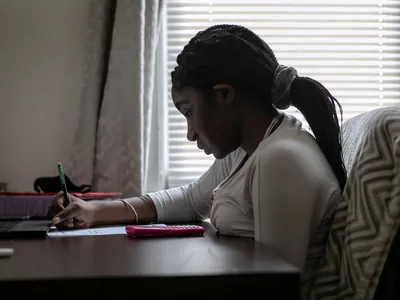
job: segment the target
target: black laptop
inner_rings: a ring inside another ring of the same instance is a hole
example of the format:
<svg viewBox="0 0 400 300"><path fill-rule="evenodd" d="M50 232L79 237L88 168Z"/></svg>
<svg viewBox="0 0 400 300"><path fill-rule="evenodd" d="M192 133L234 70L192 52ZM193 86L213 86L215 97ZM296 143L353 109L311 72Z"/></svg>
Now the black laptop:
<svg viewBox="0 0 400 300"><path fill-rule="evenodd" d="M28 217L14 218L11 217L7 218L0 218L0 239L5 238L43 238L47 237L47 233L52 225L51 220L43 218L41 219L32 219Z"/></svg>

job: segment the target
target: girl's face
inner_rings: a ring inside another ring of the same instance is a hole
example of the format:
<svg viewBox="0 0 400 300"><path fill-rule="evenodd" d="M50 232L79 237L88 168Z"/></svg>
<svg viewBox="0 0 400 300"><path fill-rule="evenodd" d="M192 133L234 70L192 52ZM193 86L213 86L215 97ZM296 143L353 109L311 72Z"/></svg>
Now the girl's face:
<svg viewBox="0 0 400 300"><path fill-rule="evenodd" d="M180 92L172 87L172 98L175 106L185 117L187 121L187 139L190 141L196 141L198 148L203 150L207 155L212 154L219 160L238 148L240 144L240 130L239 113L234 101L235 96L232 87L224 88L223 90L216 88L217 86L207 94L196 88L190 87L185 87Z"/></svg>

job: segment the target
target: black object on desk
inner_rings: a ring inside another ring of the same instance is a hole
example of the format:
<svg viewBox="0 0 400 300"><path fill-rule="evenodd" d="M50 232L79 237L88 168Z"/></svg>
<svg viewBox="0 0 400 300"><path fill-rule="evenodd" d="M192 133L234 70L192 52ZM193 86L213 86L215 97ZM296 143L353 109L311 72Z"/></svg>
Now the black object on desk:
<svg viewBox="0 0 400 300"><path fill-rule="evenodd" d="M6 238L10 238L14 239L19 238L47 238L47 233L50 228L52 224L50 220L46 217L34 217L27 216L23 217L0 217L0 239Z"/></svg>

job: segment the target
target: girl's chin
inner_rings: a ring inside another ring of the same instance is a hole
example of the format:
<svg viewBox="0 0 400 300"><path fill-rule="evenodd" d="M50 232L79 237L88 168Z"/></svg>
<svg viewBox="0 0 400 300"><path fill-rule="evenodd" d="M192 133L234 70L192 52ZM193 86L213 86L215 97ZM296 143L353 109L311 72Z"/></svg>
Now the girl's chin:
<svg viewBox="0 0 400 300"><path fill-rule="evenodd" d="M203 150L206 155L208 155L212 154L212 151L209 150L205 148L204 150Z"/></svg>

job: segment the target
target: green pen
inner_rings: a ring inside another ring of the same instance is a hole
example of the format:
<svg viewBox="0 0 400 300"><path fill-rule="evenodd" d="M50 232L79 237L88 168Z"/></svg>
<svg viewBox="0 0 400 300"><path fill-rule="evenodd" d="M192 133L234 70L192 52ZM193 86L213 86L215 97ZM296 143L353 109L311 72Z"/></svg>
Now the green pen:
<svg viewBox="0 0 400 300"><path fill-rule="evenodd" d="M68 194L67 189L63 172L63 170L61 162L59 162L58 165L58 171L61 183L61 187L63 192L64 200L64 207L67 207L70 203L68 196Z"/></svg>

